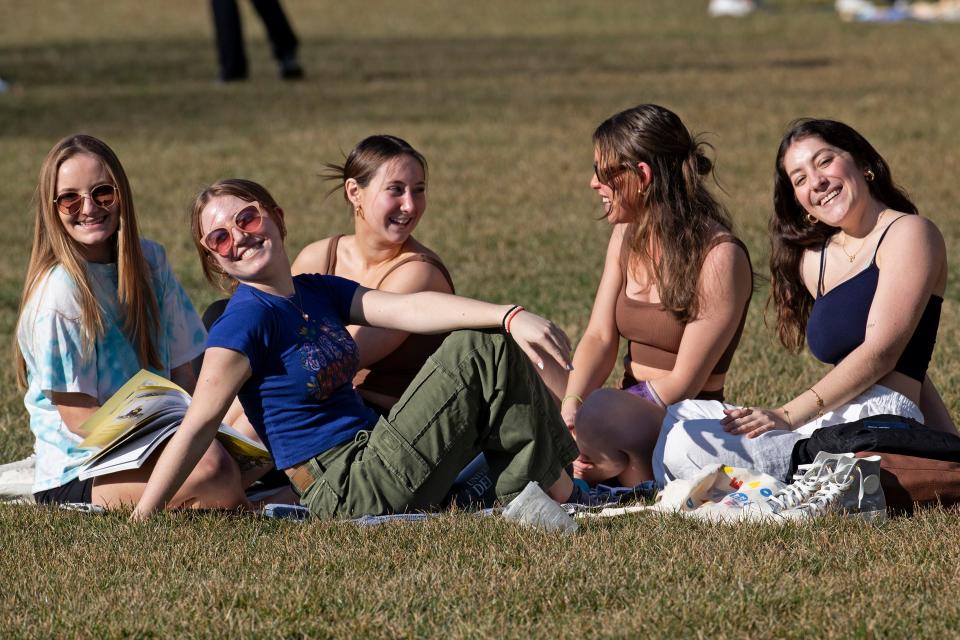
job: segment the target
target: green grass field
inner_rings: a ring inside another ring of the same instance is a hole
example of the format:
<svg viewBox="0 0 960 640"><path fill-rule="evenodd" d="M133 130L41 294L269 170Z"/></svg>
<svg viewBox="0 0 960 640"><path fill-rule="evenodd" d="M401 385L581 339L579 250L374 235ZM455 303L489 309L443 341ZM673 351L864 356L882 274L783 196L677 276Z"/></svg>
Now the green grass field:
<svg viewBox="0 0 960 640"><path fill-rule="evenodd" d="M278 80L262 29L246 4L250 82L218 87L206 3L195 0L95 2L91 0L0 0L0 76L13 84L0 98L0 215L4 221L0 271L0 341L11 344L32 228L32 197L41 160L56 139L79 130L100 136L115 148L132 179L142 233L163 243L196 305L203 308L216 295L203 281L187 230L187 207L194 191L220 176L248 177L265 183L288 213L290 255L315 238L348 230L349 214L316 173L367 134L400 134L423 151L431 163L429 211L416 235L444 257L462 294L503 302L519 302L559 322L575 340L586 324L609 230L598 220L598 200L589 189L592 130L604 117L640 102L664 103L715 145L724 195L759 272L765 273L773 159L782 130L796 116L824 116L845 120L864 133L890 162L898 179L945 234L950 259L958 256L957 178L960 173L960 25L840 23L827 0L771 0L768 11L743 20L710 20L703 0L582 0L365 2L285 1L301 40L307 80L292 85ZM364 529L337 523L294 524L217 514L172 515L129 526L121 513L98 518L18 506L0 508L0 635L16 637L260 637L431 636L464 637L960 637L960 605L952 592L960 578L960 523L955 512L932 510L874 528L836 519L804 527L723 528L658 517L590 523L573 537L557 537L457 514L423 524ZM781 402L822 374L821 364L783 352L762 319L767 287L760 287L728 383L728 398L750 404ZM960 407L960 342L956 277L949 284L932 375L955 414ZM10 367L0 373L0 461L26 456L33 442Z"/></svg>

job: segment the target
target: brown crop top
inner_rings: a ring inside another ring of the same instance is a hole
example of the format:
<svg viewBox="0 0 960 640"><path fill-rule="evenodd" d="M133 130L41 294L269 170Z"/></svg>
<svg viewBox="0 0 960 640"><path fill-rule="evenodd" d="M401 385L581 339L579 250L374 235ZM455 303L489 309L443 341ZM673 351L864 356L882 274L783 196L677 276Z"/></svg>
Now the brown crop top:
<svg viewBox="0 0 960 640"><path fill-rule="evenodd" d="M368 391L394 399L391 405L396 402L422 367L428 357L437 350L447 334L424 335L410 334L395 350L367 368L359 370L352 381L358 391ZM388 275L401 266L410 262L425 262L437 268L450 286L451 292L455 292L452 279L448 271L441 261L433 256L425 254L413 254L393 265L380 279L373 288L379 288ZM342 235L332 237L329 245L324 275L335 275L337 248ZM387 413L391 407L378 407Z"/></svg>
<svg viewBox="0 0 960 640"><path fill-rule="evenodd" d="M673 370L685 326L660 303L643 302L632 299L626 295L627 269L625 250L621 255L621 267L623 275L623 285L617 299L615 315L618 333L628 340L628 350L624 359L625 372L629 373L631 362L663 370ZM748 298L737 329L729 344L710 374L726 374L741 337L749 305ZM719 235L711 242L710 249L722 243L730 242L743 249L749 261L749 253L745 245L733 235ZM752 292L752 270L751 266L751 296Z"/></svg>

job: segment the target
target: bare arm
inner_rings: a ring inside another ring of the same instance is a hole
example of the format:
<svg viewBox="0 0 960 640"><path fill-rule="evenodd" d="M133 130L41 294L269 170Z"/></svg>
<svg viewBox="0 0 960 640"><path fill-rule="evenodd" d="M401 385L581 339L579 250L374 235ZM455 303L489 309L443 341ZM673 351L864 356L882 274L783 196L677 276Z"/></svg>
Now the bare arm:
<svg viewBox="0 0 960 640"><path fill-rule="evenodd" d="M422 334L443 333L459 329L499 328L504 315L513 305L500 305L439 292L420 292L408 294L398 294L359 287L353 299L350 314L350 323ZM562 367L569 367L570 344L567 336L551 322L530 312L523 311L512 318L511 335L533 362L541 362L546 357L554 358Z"/></svg>
<svg viewBox="0 0 960 640"><path fill-rule="evenodd" d="M397 293L413 293L421 291L434 291L444 293L452 293L449 285L437 267L425 262L412 262L403 265L390 274L379 290ZM352 326L348 328L360 350L360 367L366 367L382 359L398 348L411 333L366 326Z"/></svg>
<svg viewBox="0 0 960 640"><path fill-rule="evenodd" d="M227 410L243 383L251 374L248 360L242 353L223 348L213 347L206 351L195 394L181 425L161 454L146 486L143 495L132 515L132 519L143 519L164 508L189 475L212 442Z"/></svg>
<svg viewBox="0 0 960 640"><path fill-rule="evenodd" d="M743 249L732 243L726 242L717 245L707 254L699 277L698 292L700 299L699 316L685 326L675 364L670 372L652 383L663 402L668 405L696 395L702 388L732 339L740 323L745 306L750 298L752 278L749 261Z"/></svg>
<svg viewBox="0 0 960 640"><path fill-rule="evenodd" d="M50 392L50 399L55 404L64 424L69 431L81 437L85 437L89 434L80 427L100 406L95 398L84 393L68 392Z"/></svg>
<svg viewBox="0 0 960 640"><path fill-rule="evenodd" d="M729 432L748 433L753 437L771 429L796 427L815 417L820 409L817 396L823 400L822 411L833 409L851 400L892 371L914 332L931 294L942 292L946 275L946 249L941 233L929 220L911 215L897 223L889 232L879 250L880 277L869 313L864 341L822 378L811 386L817 393L806 390L776 410L757 410L742 416L740 410L732 411L724 421Z"/></svg>
<svg viewBox="0 0 960 640"><path fill-rule="evenodd" d="M619 225L614 228L609 241L602 274L587 327L577 346L573 361L573 368L568 381L564 400L561 405L561 412L569 429L574 429L576 416L580 406L580 401L603 384L615 365L620 336L616 324L616 301L623 284L623 276L620 260L620 256L625 225Z"/></svg>

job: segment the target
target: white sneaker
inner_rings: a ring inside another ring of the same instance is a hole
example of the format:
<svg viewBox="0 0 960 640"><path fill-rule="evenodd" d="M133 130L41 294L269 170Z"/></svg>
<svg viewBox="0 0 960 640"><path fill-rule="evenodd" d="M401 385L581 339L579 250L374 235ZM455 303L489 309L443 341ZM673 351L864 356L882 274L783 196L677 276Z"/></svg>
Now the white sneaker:
<svg viewBox="0 0 960 640"><path fill-rule="evenodd" d="M879 476L881 456L873 456L865 458L850 457L837 461L836 468L821 484L814 494L797 506L780 511L777 515L782 518L790 520L800 520L811 519L831 513L836 513L876 522L886 520L886 504Z"/></svg>
<svg viewBox="0 0 960 640"><path fill-rule="evenodd" d="M752 0L711 0L708 10L709 15L713 17L729 16L730 17L743 17L751 13L756 9L756 3Z"/></svg>
<svg viewBox="0 0 960 640"><path fill-rule="evenodd" d="M748 500L742 498L736 501L735 497L742 494L734 494L716 504L708 504L698 509L696 515L702 519L718 522L740 522L783 521L778 515L784 511L795 508L806 502L816 494L827 480L834 474L839 464L846 464L855 459L852 453L834 454L820 451L812 464L801 465L794 477L794 483L770 494L764 499Z"/></svg>

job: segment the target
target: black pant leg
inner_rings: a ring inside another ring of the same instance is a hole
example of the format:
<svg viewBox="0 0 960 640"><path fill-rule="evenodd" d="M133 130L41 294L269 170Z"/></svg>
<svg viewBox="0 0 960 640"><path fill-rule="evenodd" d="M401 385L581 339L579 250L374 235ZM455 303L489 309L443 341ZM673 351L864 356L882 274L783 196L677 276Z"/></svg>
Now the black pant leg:
<svg viewBox="0 0 960 640"><path fill-rule="evenodd" d="M298 41L286 16L278 0L253 0L254 7L265 25L274 56L278 62L295 58L298 46Z"/></svg>
<svg viewBox="0 0 960 640"><path fill-rule="evenodd" d="M241 79L247 77L248 71L247 59L245 54L241 19L239 9L236 0L211 0L210 4L213 17L221 80Z"/></svg>

